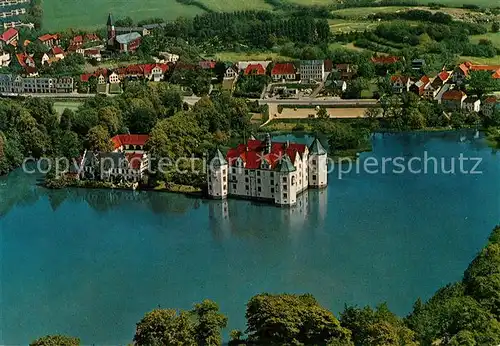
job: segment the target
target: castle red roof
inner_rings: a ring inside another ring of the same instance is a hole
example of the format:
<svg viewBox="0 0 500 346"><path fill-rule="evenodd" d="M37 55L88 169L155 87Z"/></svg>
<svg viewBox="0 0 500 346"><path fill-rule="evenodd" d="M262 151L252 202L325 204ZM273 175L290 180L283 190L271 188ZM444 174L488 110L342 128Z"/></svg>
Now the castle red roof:
<svg viewBox="0 0 500 346"><path fill-rule="evenodd" d="M271 72L271 75L289 75L294 74L297 72L293 63L276 63Z"/></svg>
<svg viewBox="0 0 500 346"><path fill-rule="evenodd" d="M118 135L111 138L112 141L114 145L115 150L116 149L124 145L139 145L144 146L148 139L149 139L149 135L131 134L121 134L123 135Z"/></svg>
<svg viewBox="0 0 500 346"><path fill-rule="evenodd" d="M74 44L83 43L83 37L80 35L75 36L72 40L72 41Z"/></svg>
<svg viewBox="0 0 500 346"><path fill-rule="evenodd" d="M264 67L260 64L249 64L246 68L244 72L244 75L251 75L249 74L258 75L265 75L265 71Z"/></svg>
<svg viewBox="0 0 500 346"><path fill-rule="evenodd" d="M229 150L226 156L226 158L230 166L235 165L236 159L241 158L245 164L245 168L250 169L255 169L260 168L263 160L268 162L272 169L278 164L285 154L289 156L293 163L298 152L301 156L306 149L306 145L294 143L272 142L271 145L271 149L270 153L265 154L265 142L258 140L249 140L245 146L245 144L241 144L236 147Z"/></svg>
<svg viewBox="0 0 500 346"><path fill-rule="evenodd" d="M151 74L152 70L157 67L159 67L162 71L164 74L168 69L168 64L158 63L160 64L144 64L143 67L144 74Z"/></svg>
<svg viewBox="0 0 500 346"><path fill-rule="evenodd" d="M85 34L85 40L90 41L98 41L100 40L98 36L94 33L89 33L91 34Z"/></svg>
<svg viewBox="0 0 500 346"><path fill-rule="evenodd" d="M216 62L211 60L206 60L208 61L201 61L199 62L199 66L203 69L214 69L216 65Z"/></svg>
<svg viewBox="0 0 500 346"><path fill-rule="evenodd" d="M1 36L0 34L0 40L4 42L6 42L13 38L14 37L18 34L18 31L14 28L9 28L9 29L5 31Z"/></svg>

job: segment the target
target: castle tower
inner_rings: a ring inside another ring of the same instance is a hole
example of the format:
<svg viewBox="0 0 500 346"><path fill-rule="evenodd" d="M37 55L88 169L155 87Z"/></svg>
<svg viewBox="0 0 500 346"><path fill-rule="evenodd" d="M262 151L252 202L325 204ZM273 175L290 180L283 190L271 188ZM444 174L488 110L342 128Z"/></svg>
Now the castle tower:
<svg viewBox="0 0 500 346"><path fill-rule="evenodd" d="M320 141L316 138L313 142L309 148L309 158L308 167L309 187L314 188L322 188L327 186L327 175L328 171L327 162L327 152L322 145Z"/></svg>
<svg viewBox="0 0 500 346"><path fill-rule="evenodd" d="M267 154L271 153L272 148L272 144L271 137L269 133L267 133L265 139L264 143L265 145L265 153Z"/></svg>
<svg viewBox="0 0 500 346"><path fill-rule="evenodd" d="M116 32L113 19L111 13L108 14L107 27L107 43L108 47L110 47L114 46L115 42Z"/></svg>
<svg viewBox="0 0 500 346"><path fill-rule="evenodd" d="M282 206L288 206L295 205L297 201L297 190L298 186L297 177L297 170L291 161L288 155L285 154L278 163L275 169L275 175L277 175L277 179L275 187L275 203Z"/></svg>
<svg viewBox="0 0 500 346"><path fill-rule="evenodd" d="M211 156L210 154L207 164L207 173L208 195L215 199L222 199L227 198L228 192L228 163L223 155L218 148Z"/></svg>

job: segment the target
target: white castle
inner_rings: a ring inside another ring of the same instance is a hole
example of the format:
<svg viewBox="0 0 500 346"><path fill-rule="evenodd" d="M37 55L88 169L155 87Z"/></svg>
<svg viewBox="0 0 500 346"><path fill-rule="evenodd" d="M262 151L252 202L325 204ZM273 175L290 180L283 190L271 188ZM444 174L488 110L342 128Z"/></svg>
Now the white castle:
<svg viewBox="0 0 500 346"><path fill-rule="evenodd" d="M271 201L280 206L291 206L297 204L297 196L309 188L322 188L327 186L327 152L318 139L315 139L309 148L303 144L284 142L272 142L269 133L263 142L252 137L246 144L241 144L229 150L225 158L218 148L209 158L207 165L207 173L208 195L215 199L223 199L232 196Z"/></svg>

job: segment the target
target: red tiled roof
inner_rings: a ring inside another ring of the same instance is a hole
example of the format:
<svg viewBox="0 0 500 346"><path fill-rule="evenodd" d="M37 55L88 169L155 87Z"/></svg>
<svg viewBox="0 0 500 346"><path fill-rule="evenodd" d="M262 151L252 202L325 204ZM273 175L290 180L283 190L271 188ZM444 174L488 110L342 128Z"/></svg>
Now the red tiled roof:
<svg viewBox="0 0 500 346"><path fill-rule="evenodd" d="M271 147L271 152L267 154L264 154L264 142L257 140L249 140L245 146L245 144L241 144L236 147L229 150L226 156L229 165L234 165L237 159L240 158L245 162L245 168L252 169L256 169L261 167L262 159L268 162L273 169L286 153L293 163L298 152L301 156L304 152L306 147L304 144L290 143L290 144L279 142L272 142Z"/></svg>
<svg viewBox="0 0 500 346"><path fill-rule="evenodd" d="M100 53L100 50L98 49L87 49L84 51L84 55L96 55Z"/></svg>
<svg viewBox="0 0 500 346"><path fill-rule="evenodd" d="M135 169L139 169L141 166L143 159L143 154L141 153L127 153L126 156L127 160L129 163L130 164L130 168Z"/></svg>
<svg viewBox="0 0 500 346"><path fill-rule="evenodd" d="M93 74L83 74L80 76L80 80L83 82L88 82L91 76L92 78Z"/></svg>
<svg viewBox="0 0 500 346"><path fill-rule="evenodd" d="M64 50L61 47L57 46L53 46L51 50L54 55L60 54L64 54Z"/></svg>
<svg viewBox="0 0 500 346"><path fill-rule="evenodd" d="M462 99L462 98L467 95L462 91L458 90L452 90L445 92L442 97L443 100L455 100L457 101Z"/></svg>
<svg viewBox="0 0 500 346"><path fill-rule="evenodd" d="M143 66L144 74L151 74L153 69L157 67L159 67L162 71L164 74L168 69L168 64L144 64Z"/></svg>
<svg viewBox="0 0 500 346"><path fill-rule="evenodd" d="M264 67L260 64L249 64L246 68L244 72L244 75L248 75L252 74L259 75L265 75L265 71Z"/></svg>
<svg viewBox="0 0 500 346"><path fill-rule="evenodd" d="M486 103L496 103L497 101L496 97L492 96L487 98L483 101Z"/></svg>
<svg viewBox="0 0 500 346"><path fill-rule="evenodd" d="M438 74L438 78L442 81L444 82L444 81L448 80L448 79L450 75L447 71L442 71L442 72Z"/></svg>
<svg viewBox="0 0 500 346"><path fill-rule="evenodd" d="M500 79L500 69L498 69L492 76L493 79Z"/></svg>
<svg viewBox="0 0 500 346"><path fill-rule="evenodd" d="M397 62L400 60L399 57L393 56L383 56L379 57L372 57L371 60L373 63L378 64L392 64Z"/></svg>
<svg viewBox="0 0 500 346"><path fill-rule="evenodd" d="M100 40L98 36L94 33L89 33L91 34L85 34L85 40L90 41L98 41Z"/></svg>
<svg viewBox="0 0 500 346"><path fill-rule="evenodd" d="M83 37L80 35L75 36L72 40L72 42L76 44L77 43L82 43L83 41Z"/></svg>
<svg viewBox="0 0 500 346"><path fill-rule="evenodd" d="M463 75L468 75L469 67L468 68L467 64L461 64L457 67L465 74Z"/></svg>
<svg viewBox="0 0 500 346"><path fill-rule="evenodd" d="M95 71L94 72L94 73L83 74L80 76L80 80L83 82L87 82L92 76L99 77L100 75L104 75L102 76L106 77L108 76L108 70L106 69L99 69Z"/></svg>
<svg viewBox="0 0 500 346"><path fill-rule="evenodd" d="M5 31L1 36L0 34L0 40L4 42L5 42L11 39L17 35L18 33L18 31L17 30L13 28L9 28L9 29Z"/></svg>
<svg viewBox="0 0 500 346"><path fill-rule="evenodd" d="M471 65L470 68L470 70L475 71L495 71L499 69L500 69L500 65Z"/></svg>
<svg viewBox="0 0 500 346"><path fill-rule="evenodd" d="M391 76L391 82L397 82L399 80L404 84L408 83L409 77L405 76L398 75L395 75Z"/></svg>
<svg viewBox="0 0 500 346"><path fill-rule="evenodd" d="M425 76L421 77L420 81L425 85L428 85L426 84L430 83L430 78L428 76L424 75Z"/></svg>
<svg viewBox="0 0 500 346"><path fill-rule="evenodd" d="M202 69L214 69L216 65L216 62L214 61L201 61L200 60L199 65Z"/></svg>
<svg viewBox="0 0 500 346"><path fill-rule="evenodd" d="M121 134L123 135L118 135L111 138L112 141L114 145L115 150L116 149L124 145L145 145L145 144L149 138L149 135L131 134Z"/></svg>
<svg viewBox="0 0 500 346"><path fill-rule="evenodd" d="M294 74L297 72L293 63L276 63L271 72L271 75L289 75Z"/></svg>
<svg viewBox="0 0 500 346"><path fill-rule="evenodd" d="M58 34L47 34L40 36L38 39L43 42L46 41L53 39L56 40L60 37L59 36Z"/></svg>

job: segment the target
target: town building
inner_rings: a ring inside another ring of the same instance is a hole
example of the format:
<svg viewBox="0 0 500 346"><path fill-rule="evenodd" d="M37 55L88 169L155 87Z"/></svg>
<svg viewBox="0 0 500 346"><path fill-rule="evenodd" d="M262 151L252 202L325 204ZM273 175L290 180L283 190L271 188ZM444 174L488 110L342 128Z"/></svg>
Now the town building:
<svg viewBox="0 0 500 346"><path fill-rule="evenodd" d="M416 71L422 71L426 65L426 61L423 59L413 59L411 63L412 69Z"/></svg>
<svg viewBox="0 0 500 346"><path fill-rule="evenodd" d="M45 45L49 48L59 45L60 41L59 38L59 34L46 34L39 37L38 36L38 41L39 41Z"/></svg>
<svg viewBox="0 0 500 346"><path fill-rule="evenodd" d="M0 66L4 67L9 66L9 65L11 61L11 57L10 53L9 53L5 51L0 51Z"/></svg>
<svg viewBox="0 0 500 346"><path fill-rule="evenodd" d="M457 90L450 90L443 93L441 100L441 102L444 108L450 111L457 110L461 110L463 107L463 103L467 96L463 91Z"/></svg>
<svg viewBox="0 0 500 346"><path fill-rule="evenodd" d="M481 109L481 102L479 98L475 97L467 97L463 103L463 109L468 112L474 112L478 113Z"/></svg>
<svg viewBox="0 0 500 346"><path fill-rule="evenodd" d="M424 75L416 82L410 86L409 90L419 96L424 96L426 89L426 88L430 83L430 78Z"/></svg>
<svg viewBox="0 0 500 346"><path fill-rule="evenodd" d="M200 61L199 64L200 67L205 70L211 70L215 69L216 63L216 61L212 60L202 60L204 61Z"/></svg>
<svg viewBox="0 0 500 346"><path fill-rule="evenodd" d="M20 53L16 54L16 60L20 67L23 68L27 77L34 77L38 75L38 70L37 70L35 61L32 55L31 55L27 53Z"/></svg>
<svg viewBox="0 0 500 346"><path fill-rule="evenodd" d="M401 94L404 92L408 92L410 87L411 82L410 78L406 76L396 75L391 77L391 84L393 92L393 93L397 94Z"/></svg>
<svg viewBox="0 0 500 346"><path fill-rule="evenodd" d="M355 73L355 71L354 67L350 64L337 64L335 67L335 71L333 72L337 73L339 79L344 81L348 81L352 79Z"/></svg>
<svg viewBox="0 0 500 346"><path fill-rule="evenodd" d="M180 55L170 53L168 52L159 52L158 55L163 58L166 63L174 63L178 61L180 57L178 56Z"/></svg>
<svg viewBox="0 0 500 346"><path fill-rule="evenodd" d="M129 52L133 52L139 48L142 38L141 34L137 32L131 30L117 36L117 29L114 24L114 21L111 14L109 13L107 23L107 43L108 49L113 50L117 50L122 53Z"/></svg>
<svg viewBox="0 0 500 346"><path fill-rule="evenodd" d="M210 156L207 165L207 174L208 196L217 199L223 199L231 196L268 201L281 206L288 206L295 205L297 201L297 196L308 188L321 188L327 186L327 152L316 138L309 148L303 144L284 142L272 142L268 133L264 141L251 139L247 142L229 150L225 157L218 149Z"/></svg>
<svg viewBox="0 0 500 346"><path fill-rule="evenodd" d="M58 78L42 77L23 77L10 74L0 74L0 92L8 94L35 93L68 93L73 92L74 81L72 77L62 77Z"/></svg>
<svg viewBox="0 0 500 346"><path fill-rule="evenodd" d="M500 79L500 65L477 65L470 62L465 62L456 67L453 74L453 81L457 84L463 84L472 71L485 71L490 72L493 79Z"/></svg>
<svg viewBox="0 0 500 346"><path fill-rule="evenodd" d="M276 63L272 69L271 72L271 78L275 81L294 81L296 78L297 71L294 64L292 63Z"/></svg>
<svg viewBox="0 0 500 346"><path fill-rule="evenodd" d="M322 82L325 78L325 69L323 60L300 60L300 78L303 83L309 83Z"/></svg>
<svg viewBox="0 0 500 346"><path fill-rule="evenodd" d="M17 46L17 42L19 39L19 35L18 31L14 28L10 28L0 35L0 42L1 48L3 48L7 45Z"/></svg>
<svg viewBox="0 0 500 346"><path fill-rule="evenodd" d="M247 76L250 75L264 75L266 74L266 70L265 69L261 64L257 63L258 64L249 64L245 69L243 74Z"/></svg>
<svg viewBox="0 0 500 346"><path fill-rule="evenodd" d="M148 135L125 134L127 135L118 135L112 138L113 148L112 152L95 152L85 151L80 164L80 178L84 179L112 181L119 181L138 182L143 179L149 166L149 157L144 147L149 137Z"/></svg>
<svg viewBox="0 0 500 346"><path fill-rule="evenodd" d="M238 74L238 70L236 66L231 65L226 68L224 75L224 79L234 79Z"/></svg>
<svg viewBox="0 0 500 346"><path fill-rule="evenodd" d="M485 99L482 103L481 108L481 112L484 116L491 117L494 113L497 108L500 112L500 103L494 96L490 96Z"/></svg>

